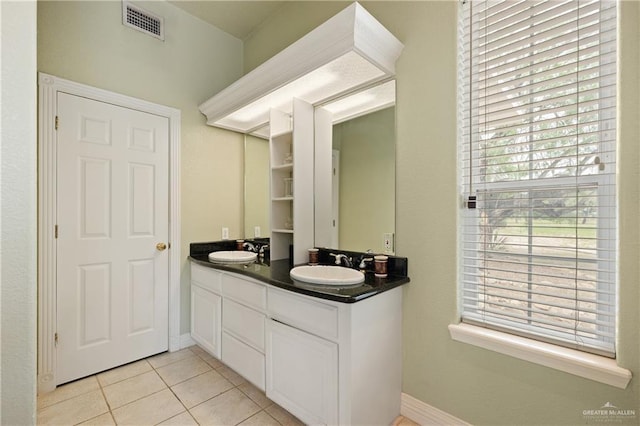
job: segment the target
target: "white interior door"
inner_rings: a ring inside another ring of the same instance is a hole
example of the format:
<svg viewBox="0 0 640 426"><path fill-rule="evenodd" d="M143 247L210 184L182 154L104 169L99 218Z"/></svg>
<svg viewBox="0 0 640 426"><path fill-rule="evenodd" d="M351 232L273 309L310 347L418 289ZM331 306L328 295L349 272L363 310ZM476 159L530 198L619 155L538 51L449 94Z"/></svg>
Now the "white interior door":
<svg viewBox="0 0 640 426"><path fill-rule="evenodd" d="M59 92L57 100L59 124L57 134L57 220L58 225L56 294L57 312L57 385L148 356L168 350L168 251L161 247L168 242L169 181L168 176L168 118Z"/></svg>

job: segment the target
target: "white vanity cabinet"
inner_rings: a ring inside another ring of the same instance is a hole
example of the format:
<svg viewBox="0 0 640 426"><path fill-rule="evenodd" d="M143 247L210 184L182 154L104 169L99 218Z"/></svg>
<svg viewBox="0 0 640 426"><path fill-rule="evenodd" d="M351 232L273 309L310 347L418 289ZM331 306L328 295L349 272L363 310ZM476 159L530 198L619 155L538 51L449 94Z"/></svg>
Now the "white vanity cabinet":
<svg viewBox="0 0 640 426"><path fill-rule="evenodd" d="M192 337L207 350L260 389L266 391L267 396L307 424L349 425L356 424L378 425L391 424L400 412L401 382L401 328L402 288L397 287L354 303L342 303L289 291L239 274L218 270L191 263L192 281Z"/></svg>
<svg viewBox="0 0 640 426"><path fill-rule="evenodd" d="M206 350L263 391L265 388L265 363L264 346L266 298L266 284L254 280L191 263L191 337Z"/></svg>
<svg viewBox="0 0 640 426"><path fill-rule="evenodd" d="M266 332L267 396L307 424L361 424L374 425L391 424L400 412L401 380L401 315L402 291L399 287L355 303L341 303L316 298L268 286L268 316Z"/></svg>

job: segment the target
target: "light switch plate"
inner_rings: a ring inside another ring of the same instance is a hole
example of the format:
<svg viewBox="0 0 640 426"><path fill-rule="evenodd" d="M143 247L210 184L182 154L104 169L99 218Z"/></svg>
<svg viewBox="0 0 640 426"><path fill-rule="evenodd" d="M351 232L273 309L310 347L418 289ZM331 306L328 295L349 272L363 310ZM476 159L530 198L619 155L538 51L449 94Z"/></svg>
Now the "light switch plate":
<svg viewBox="0 0 640 426"><path fill-rule="evenodd" d="M227 227L222 227L221 234L222 239L224 240L228 240L229 238L229 228Z"/></svg>

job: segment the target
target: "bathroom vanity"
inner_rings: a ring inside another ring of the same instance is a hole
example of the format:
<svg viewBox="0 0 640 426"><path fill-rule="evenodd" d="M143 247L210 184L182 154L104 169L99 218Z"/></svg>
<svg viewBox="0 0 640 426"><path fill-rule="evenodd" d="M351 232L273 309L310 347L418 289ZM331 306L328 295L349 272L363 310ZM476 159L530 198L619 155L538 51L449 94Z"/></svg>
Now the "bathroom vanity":
<svg viewBox="0 0 640 426"><path fill-rule="evenodd" d="M335 246L337 193L332 191L335 173L332 161L332 125L365 113L386 108L395 103L395 63L403 48L403 44L358 3L354 3L199 106L209 125L269 139L270 223L270 261L245 265L210 263L207 253L230 248L191 244L191 332L193 339L260 389L271 399L308 424L391 424L400 412L401 382L402 284L408 283L406 258L389 257L389 276L379 279L368 271L362 284L343 286L315 285L292 280L288 274L292 266L306 263L309 247ZM383 250L392 252L392 230L386 229L378 237L386 242ZM329 252L320 248L320 263L330 264Z"/></svg>
<svg viewBox="0 0 640 426"><path fill-rule="evenodd" d="M327 287L294 282L289 276L289 260L278 260L268 264L258 262L246 265L213 264L192 245L191 268L191 336L197 343L260 389L265 391L267 396L307 424L391 424L400 412L401 380L402 285L409 281L409 277L391 274L386 278L376 278L373 273L366 273L365 283L344 287Z"/></svg>

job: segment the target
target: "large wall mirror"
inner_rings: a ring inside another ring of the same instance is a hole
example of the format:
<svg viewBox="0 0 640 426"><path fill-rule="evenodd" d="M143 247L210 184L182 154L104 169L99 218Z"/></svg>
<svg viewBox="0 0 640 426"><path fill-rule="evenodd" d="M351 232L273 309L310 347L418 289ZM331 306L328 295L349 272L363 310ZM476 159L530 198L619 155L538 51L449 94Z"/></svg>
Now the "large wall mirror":
<svg viewBox="0 0 640 426"><path fill-rule="evenodd" d="M336 193L332 193L334 217L331 224L334 228L332 247L347 250L385 252L383 241L385 234L392 243L395 226L395 152L394 139L395 107L390 107L333 125L333 133L332 154L335 161L332 188Z"/></svg>
<svg viewBox="0 0 640 426"><path fill-rule="evenodd" d="M317 246L356 251L372 250L377 253L392 253L395 230L395 81L390 81L357 92L322 106L316 112L316 127L330 126L331 132L316 128L316 166L315 219L316 223L315 238ZM330 159L326 153L327 149L331 150ZM331 170L327 172L329 161Z"/></svg>
<svg viewBox="0 0 640 426"><path fill-rule="evenodd" d="M317 107L316 116L316 126L325 128L316 129L316 144L315 219L316 223L315 246L356 251L365 251L369 249L376 253L392 253L395 225L395 81L389 81ZM269 155L268 140L252 135L245 135L245 183L244 238L254 238L257 234L262 237L269 237ZM385 240L391 245L385 245Z"/></svg>
<svg viewBox="0 0 640 426"><path fill-rule="evenodd" d="M257 237L270 237L270 219L269 212L270 208L269 167L269 140L263 138L247 134L244 139L244 238L249 239Z"/></svg>

